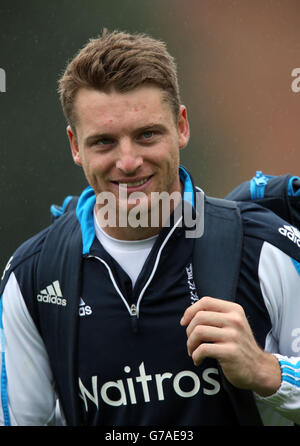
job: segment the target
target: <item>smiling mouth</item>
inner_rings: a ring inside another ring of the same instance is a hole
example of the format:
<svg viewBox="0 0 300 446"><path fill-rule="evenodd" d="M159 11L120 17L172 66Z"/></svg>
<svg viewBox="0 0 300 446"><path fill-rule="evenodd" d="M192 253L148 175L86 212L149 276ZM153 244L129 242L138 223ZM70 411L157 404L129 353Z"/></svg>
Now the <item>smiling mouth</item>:
<svg viewBox="0 0 300 446"><path fill-rule="evenodd" d="M153 175L150 176L145 178L137 181L132 182L128 181L123 181L125 180L119 181L114 181L112 182L120 187L135 188L145 185L153 176Z"/></svg>

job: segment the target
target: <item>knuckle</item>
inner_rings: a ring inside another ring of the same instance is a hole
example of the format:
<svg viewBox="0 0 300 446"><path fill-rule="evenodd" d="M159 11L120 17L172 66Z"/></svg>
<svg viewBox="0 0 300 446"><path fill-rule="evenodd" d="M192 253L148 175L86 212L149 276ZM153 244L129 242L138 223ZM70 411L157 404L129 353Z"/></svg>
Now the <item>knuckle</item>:
<svg viewBox="0 0 300 446"><path fill-rule="evenodd" d="M204 354L207 349L207 344L205 343L201 343L198 348L198 352L202 354Z"/></svg>
<svg viewBox="0 0 300 446"><path fill-rule="evenodd" d="M212 299L211 297L207 296L203 296L200 301L201 301L202 305L204 305L205 306L210 304Z"/></svg>
<svg viewBox="0 0 300 446"><path fill-rule="evenodd" d="M204 331L203 326L199 325L197 325L194 330L196 337L199 338L203 337Z"/></svg>
<svg viewBox="0 0 300 446"><path fill-rule="evenodd" d="M194 351L193 355L193 359L199 360L199 358L204 358L208 353L210 346L208 343L201 343L195 351Z"/></svg>
<svg viewBox="0 0 300 446"><path fill-rule="evenodd" d="M234 303L234 308L237 314L243 315L245 314L244 311L243 307L239 304L238 303Z"/></svg>
<svg viewBox="0 0 300 446"><path fill-rule="evenodd" d="M230 331L229 338L232 344L232 345L236 345L239 342L240 338L240 333L239 331L235 329L231 329Z"/></svg>
<svg viewBox="0 0 300 446"><path fill-rule="evenodd" d="M198 310L194 317L195 320L197 324L201 323L202 318L203 314L203 311Z"/></svg>
<svg viewBox="0 0 300 446"><path fill-rule="evenodd" d="M245 314L243 309L240 305L236 304L237 305L234 310L231 314L231 320L234 326L241 328L244 324L245 318Z"/></svg>
<svg viewBox="0 0 300 446"><path fill-rule="evenodd" d="M240 325L242 320L241 315L236 312L233 312L230 317L231 321L233 326L238 326Z"/></svg>

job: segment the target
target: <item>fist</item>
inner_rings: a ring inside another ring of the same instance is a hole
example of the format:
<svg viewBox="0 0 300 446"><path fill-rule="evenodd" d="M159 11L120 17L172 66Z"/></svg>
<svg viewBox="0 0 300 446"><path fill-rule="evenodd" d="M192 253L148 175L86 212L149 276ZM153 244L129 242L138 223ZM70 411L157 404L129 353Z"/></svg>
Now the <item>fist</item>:
<svg viewBox="0 0 300 446"><path fill-rule="evenodd" d="M271 395L279 388L281 381L281 373L279 364L276 357L263 351L257 344L242 307L239 304L205 296L186 310L180 322L182 326L186 326L187 340L187 350L195 365L200 365L206 357L217 359L227 379L236 387L253 390L263 396ZM274 373L274 378L270 384L269 372Z"/></svg>

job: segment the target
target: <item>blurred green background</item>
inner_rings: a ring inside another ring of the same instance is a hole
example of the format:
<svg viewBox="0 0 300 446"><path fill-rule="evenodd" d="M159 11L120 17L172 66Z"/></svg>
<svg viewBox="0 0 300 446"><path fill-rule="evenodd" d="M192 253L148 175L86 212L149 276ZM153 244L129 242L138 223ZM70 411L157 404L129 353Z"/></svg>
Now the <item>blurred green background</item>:
<svg viewBox="0 0 300 446"><path fill-rule="evenodd" d="M300 94L292 91L292 70L300 66L300 0L0 0L0 67L6 71L6 93L0 93L1 203L1 248L0 265L2 269L17 245L50 223L49 207L50 203L60 203L67 194L79 194L86 184L81 170L73 164L65 130L66 125L56 91L58 78L68 61L89 39L101 33L103 27L134 32L144 32L167 42L169 50L177 60L180 79L182 102L187 106L191 128L191 142L182 153L182 162L193 174L197 184L208 194L223 197L240 182L252 177L257 169L269 174L300 173L300 125Z"/></svg>

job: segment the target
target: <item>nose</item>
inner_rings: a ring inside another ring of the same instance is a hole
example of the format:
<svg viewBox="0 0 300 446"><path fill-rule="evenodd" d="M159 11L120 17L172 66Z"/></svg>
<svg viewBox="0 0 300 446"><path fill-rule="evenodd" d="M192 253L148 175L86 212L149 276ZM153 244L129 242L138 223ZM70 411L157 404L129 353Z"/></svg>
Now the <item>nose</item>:
<svg viewBox="0 0 300 446"><path fill-rule="evenodd" d="M126 174L130 174L135 172L143 163L143 159L137 148L135 148L133 143L129 141L125 141L120 143L119 147L118 158L116 162L116 167Z"/></svg>

